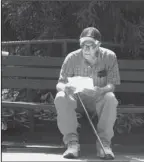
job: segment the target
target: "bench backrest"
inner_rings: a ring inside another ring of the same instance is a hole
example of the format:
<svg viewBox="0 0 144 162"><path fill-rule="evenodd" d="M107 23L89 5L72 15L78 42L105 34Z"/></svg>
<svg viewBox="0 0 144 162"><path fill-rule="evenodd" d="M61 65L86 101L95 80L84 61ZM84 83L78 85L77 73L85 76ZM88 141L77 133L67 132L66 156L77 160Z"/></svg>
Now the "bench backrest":
<svg viewBox="0 0 144 162"><path fill-rule="evenodd" d="M57 82L59 75L60 69L63 62L64 58L54 57L46 57L26 56L2 56L2 88L24 88L41 89L45 89L54 90L56 87ZM120 71L121 80L122 84L121 85L117 87L116 91L119 92L139 92L144 93L144 60L118 60Z"/></svg>

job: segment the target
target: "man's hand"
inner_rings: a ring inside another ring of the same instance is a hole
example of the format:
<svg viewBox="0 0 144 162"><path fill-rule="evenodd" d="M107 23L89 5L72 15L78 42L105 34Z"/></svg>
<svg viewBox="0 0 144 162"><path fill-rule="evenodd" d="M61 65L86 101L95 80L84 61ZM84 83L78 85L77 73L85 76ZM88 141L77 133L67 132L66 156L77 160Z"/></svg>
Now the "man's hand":
<svg viewBox="0 0 144 162"><path fill-rule="evenodd" d="M103 94L104 96L104 92L103 88L102 88L95 86L94 90L95 88L95 97L97 98L102 96Z"/></svg>
<svg viewBox="0 0 144 162"><path fill-rule="evenodd" d="M102 96L104 93L102 88L95 86L94 89L90 89L84 88L82 91L82 93L91 97L95 97L96 99Z"/></svg>
<svg viewBox="0 0 144 162"><path fill-rule="evenodd" d="M76 88L72 86L68 83L65 85L64 92L69 95L73 95L73 94L76 89Z"/></svg>

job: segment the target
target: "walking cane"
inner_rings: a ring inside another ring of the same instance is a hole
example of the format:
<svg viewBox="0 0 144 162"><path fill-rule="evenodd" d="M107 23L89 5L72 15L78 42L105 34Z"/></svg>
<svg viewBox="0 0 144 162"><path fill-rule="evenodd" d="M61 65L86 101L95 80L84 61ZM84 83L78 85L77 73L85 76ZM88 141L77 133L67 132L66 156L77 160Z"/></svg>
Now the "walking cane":
<svg viewBox="0 0 144 162"><path fill-rule="evenodd" d="M94 132L94 133L96 136L98 140L98 141L100 144L103 150L105 155L104 159L108 159L106 160L111 159L109 155L110 154L107 154L104 147L98 134L92 122L88 113L84 104L83 105L83 101L82 101L80 96L78 92L77 94L79 101L80 99L80 103L81 103L86 115L89 122Z"/></svg>

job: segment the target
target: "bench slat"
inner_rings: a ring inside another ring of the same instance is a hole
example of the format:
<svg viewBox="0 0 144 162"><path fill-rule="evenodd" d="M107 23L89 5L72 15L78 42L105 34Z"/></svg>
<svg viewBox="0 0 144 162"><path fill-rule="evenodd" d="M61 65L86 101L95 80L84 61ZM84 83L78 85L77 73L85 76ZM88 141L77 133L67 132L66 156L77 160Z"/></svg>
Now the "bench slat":
<svg viewBox="0 0 144 162"><path fill-rule="evenodd" d="M41 80L25 79L2 79L2 87L5 88L25 88L40 89L48 89L52 90L56 89L57 80Z"/></svg>
<svg viewBox="0 0 144 162"><path fill-rule="evenodd" d="M2 77L7 76L5 77L11 76L26 77L31 77L46 78L54 78L58 79L60 71L60 69L56 69L44 68L34 68L22 67L18 67L14 66L16 67L3 67L2 70Z"/></svg>
<svg viewBox="0 0 144 162"><path fill-rule="evenodd" d="M52 66L50 67L56 66L61 67L62 63L64 58L56 57L45 57L29 56L7 56L9 57L5 56L2 56L2 65L8 65L23 66L43 66L41 67L48 66Z"/></svg>
<svg viewBox="0 0 144 162"><path fill-rule="evenodd" d="M116 92L131 92L144 93L144 83L122 83L122 84L117 86L116 88Z"/></svg>
<svg viewBox="0 0 144 162"><path fill-rule="evenodd" d="M40 77L45 78L54 78L58 79L60 70L60 68L58 69L59 68L54 69L48 68L38 68L18 67L14 66L16 67L3 67L2 70L2 77L7 76L11 76L28 77L37 77L42 78ZM120 71L121 80L130 81L144 81L144 71Z"/></svg>
<svg viewBox="0 0 144 162"><path fill-rule="evenodd" d="M24 66L49 66L53 67L54 66L61 67L62 64L64 59L63 57L45 57L29 56L2 56L2 65L7 65ZM120 70L121 69L132 69L130 70L134 69L132 70L139 69L144 70L144 60L118 60Z"/></svg>
<svg viewBox="0 0 144 162"><path fill-rule="evenodd" d="M52 111L56 112L55 106L52 104L45 104L35 103L19 102L18 102L2 101L2 107L17 109L18 108L24 108L29 110L34 109L32 110L41 109L47 110L49 109L54 110ZM144 113L144 106L130 106L124 105L126 106L118 106L118 112L121 113L121 112L124 113Z"/></svg>
<svg viewBox="0 0 144 162"><path fill-rule="evenodd" d="M126 108L118 108L118 113L144 113L144 107L140 107L128 108L124 107Z"/></svg>
<svg viewBox="0 0 144 162"><path fill-rule="evenodd" d="M134 70L139 69L140 70L144 70L144 60L118 60L119 68L122 69Z"/></svg>
<svg viewBox="0 0 144 162"><path fill-rule="evenodd" d="M6 101L2 101L2 107L8 108L12 107L10 108L17 108L15 109L20 108L24 108L29 110L30 109L35 109L33 110L40 109L45 109L43 110L52 109L54 111L56 111L55 106L52 104L46 104L38 103L24 102L16 102Z"/></svg>
<svg viewBox="0 0 144 162"><path fill-rule="evenodd" d="M144 81L144 71L120 71L120 77L122 81L127 81L131 82L132 81L136 81L140 82Z"/></svg>
<svg viewBox="0 0 144 162"><path fill-rule="evenodd" d="M55 90L56 88L57 80L41 80L25 79L2 79L2 88L25 88L40 89L44 89ZM140 93L142 92L143 94L144 90L144 83L122 83L122 84L116 87L116 91L119 92L136 92Z"/></svg>

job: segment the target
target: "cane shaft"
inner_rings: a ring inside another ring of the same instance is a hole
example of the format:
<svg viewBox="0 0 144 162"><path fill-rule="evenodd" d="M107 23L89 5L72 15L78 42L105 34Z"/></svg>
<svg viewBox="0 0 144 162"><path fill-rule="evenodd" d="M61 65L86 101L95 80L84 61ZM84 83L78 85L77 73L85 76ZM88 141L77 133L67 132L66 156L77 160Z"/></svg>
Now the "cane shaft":
<svg viewBox="0 0 144 162"><path fill-rule="evenodd" d="M80 100L80 104L81 103L86 115L93 130L102 148L105 154L106 154L106 152L100 138L93 124L87 111L84 104L83 103L79 94L77 92L78 99Z"/></svg>

